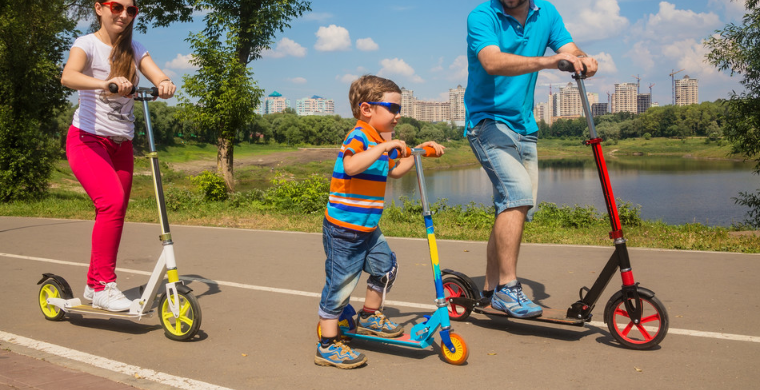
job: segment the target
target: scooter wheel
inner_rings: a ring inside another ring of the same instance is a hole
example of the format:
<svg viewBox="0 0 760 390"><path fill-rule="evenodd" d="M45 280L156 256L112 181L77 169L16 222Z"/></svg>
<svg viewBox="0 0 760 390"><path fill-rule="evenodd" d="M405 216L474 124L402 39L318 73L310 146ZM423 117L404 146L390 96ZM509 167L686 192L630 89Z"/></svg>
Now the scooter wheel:
<svg viewBox="0 0 760 390"><path fill-rule="evenodd" d="M636 324L630 318L625 303L625 298L617 293L608 303L608 310L605 310L605 321L613 337L624 346L632 349L641 350L649 349L659 344L666 336L669 325L669 320L667 312L663 304L654 296L639 290L639 302L642 312L640 323Z"/></svg>
<svg viewBox="0 0 760 390"><path fill-rule="evenodd" d="M452 277L447 277L442 280L445 299L461 297L471 299L473 299L468 292L467 288L464 285L458 278ZM471 313L471 309L451 303L448 306L449 319L456 321L463 321L467 319Z"/></svg>
<svg viewBox="0 0 760 390"><path fill-rule="evenodd" d="M165 332L166 337L173 340L182 341L192 338L197 333L200 328L202 317L200 305L195 297L192 293L188 293L178 292L179 304L178 302L179 312L179 317L175 318L169 305L169 299L174 299L165 293L159 299L160 320Z"/></svg>
<svg viewBox="0 0 760 390"><path fill-rule="evenodd" d="M459 335L455 333L450 333L450 337L451 341L455 348L454 352L449 351L449 350L442 341L441 344L441 356L447 363L455 365L460 365L464 364L467 360L469 356L469 350L463 338Z"/></svg>
<svg viewBox="0 0 760 390"><path fill-rule="evenodd" d="M39 292L39 303L41 311L46 319L52 321L59 321L64 318L65 312L56 306L47 303L47 298L63 298L65 299L62 287L55 279L51 278L45 281L41 286Z"/></svg>

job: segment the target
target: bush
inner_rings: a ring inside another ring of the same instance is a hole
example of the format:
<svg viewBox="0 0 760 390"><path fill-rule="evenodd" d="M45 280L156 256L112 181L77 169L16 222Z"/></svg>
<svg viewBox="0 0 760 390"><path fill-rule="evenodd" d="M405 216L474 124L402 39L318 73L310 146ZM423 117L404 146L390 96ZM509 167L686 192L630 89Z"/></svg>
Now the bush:
<svg viewBox="0 0 760 390"><path fill-rule="evenodd" d="M46 195L49 182L56 156L56 146L49 137L42 134L39 121L26 119L14 120L10 108L0 106L0 202L6 202L20 200L36 200L41 199Z"/></svg>
<svg viewBox="0 0 760 390"><path fill-rule="evenodd" d="M297 211L307 213L322 212L326 206L329 198L329 182L322 177L315 175L301 182L291 181L280 178L275 178L272 182L273 186L266 191L263 196L263 203L275 206L278 209L285 211Z"/></svg>
<svg viewBox="0 0 760 390"><path fill-rule="evenodd" d="M222 177L210 171L204 171L197 176L191 177L192 183L198 187L198 189L206 201L222 201L228 199L228 194L226 184Z"/></svg>

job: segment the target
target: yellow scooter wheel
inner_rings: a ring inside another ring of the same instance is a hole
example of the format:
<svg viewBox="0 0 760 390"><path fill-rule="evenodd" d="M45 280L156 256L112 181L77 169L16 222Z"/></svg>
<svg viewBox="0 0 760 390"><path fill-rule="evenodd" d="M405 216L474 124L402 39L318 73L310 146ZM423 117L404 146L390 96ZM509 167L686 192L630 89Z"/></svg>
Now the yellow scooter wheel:
<svg viewBox="0 0 760 390"><path fill-rule="evenodd" d="M62 288L55 279L50 278L43 283L39 291L39 303L41 311L47 320L54 321L59 321L65 316L65 312L56 306L47 303L47 298L63 298Z"/></svg>
<svg viewBox="0 0 760 390"><path fill-rule="evenodd" d="M174 298L164 293L159 300L160 320L161 324L164 328L166 337L173 340L182 341L192 338L197 333L200 328L202 317L200 306L192 293L188 293L178 292L179 304L178 302L179 311L179 315L176 319L170 308L169 301Z"/></svg>
<svg viewBox="0 0 760 390"><path fill-rule="evenodd" d="M454 352L449 351L449 350L444 344L442 340L441 345L441 354L443 359L448 363L455 365L460 365L464 364L467 360L469 355L469 351L465 342L462 337L455 333L450 333L450 337L451 341L455 348Z"/></svg>

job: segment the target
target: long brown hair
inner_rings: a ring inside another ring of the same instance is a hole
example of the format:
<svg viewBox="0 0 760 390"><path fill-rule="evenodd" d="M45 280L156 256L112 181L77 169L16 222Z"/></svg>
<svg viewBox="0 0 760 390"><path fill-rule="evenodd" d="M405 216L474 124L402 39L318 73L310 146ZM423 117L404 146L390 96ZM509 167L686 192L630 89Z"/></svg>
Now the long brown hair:
<svg viewBox="0 0 760 390"><path fill-rule="evenodd" d="M116 40L113 44L113 48L109 59L111 70L108 79L119 76L125 77L133 83L137 82L137 74L134 59L134 53L132 45L132 39L133 27L135 18L133 18ZM106 0L96 0L110 16L110 8L102 5ZM102 22L99 15L98 19L102 27ZM137 5L135 0L132 5Z"/></svg>

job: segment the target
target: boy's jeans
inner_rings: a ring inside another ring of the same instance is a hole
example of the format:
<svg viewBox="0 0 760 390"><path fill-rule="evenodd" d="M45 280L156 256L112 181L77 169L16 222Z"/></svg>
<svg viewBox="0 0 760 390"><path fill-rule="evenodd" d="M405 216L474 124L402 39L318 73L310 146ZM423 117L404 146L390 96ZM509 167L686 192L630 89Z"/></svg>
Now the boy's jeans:
<svg viewBox="0 0 760 390"><path fill-rule="evenodd" d="M362 271L367 272L370 276L367 282L369 287L378 292L382 292L385 284L381 282L381 278L392 269L393 263L391 251L380 229L376 229L372 232L361 232L343 228L323 220L323 242L326 258L325 266L326 282L322 292L319 308L319 317L325 319L337 319L348 302L351 294L357 285Z"/></svg>

